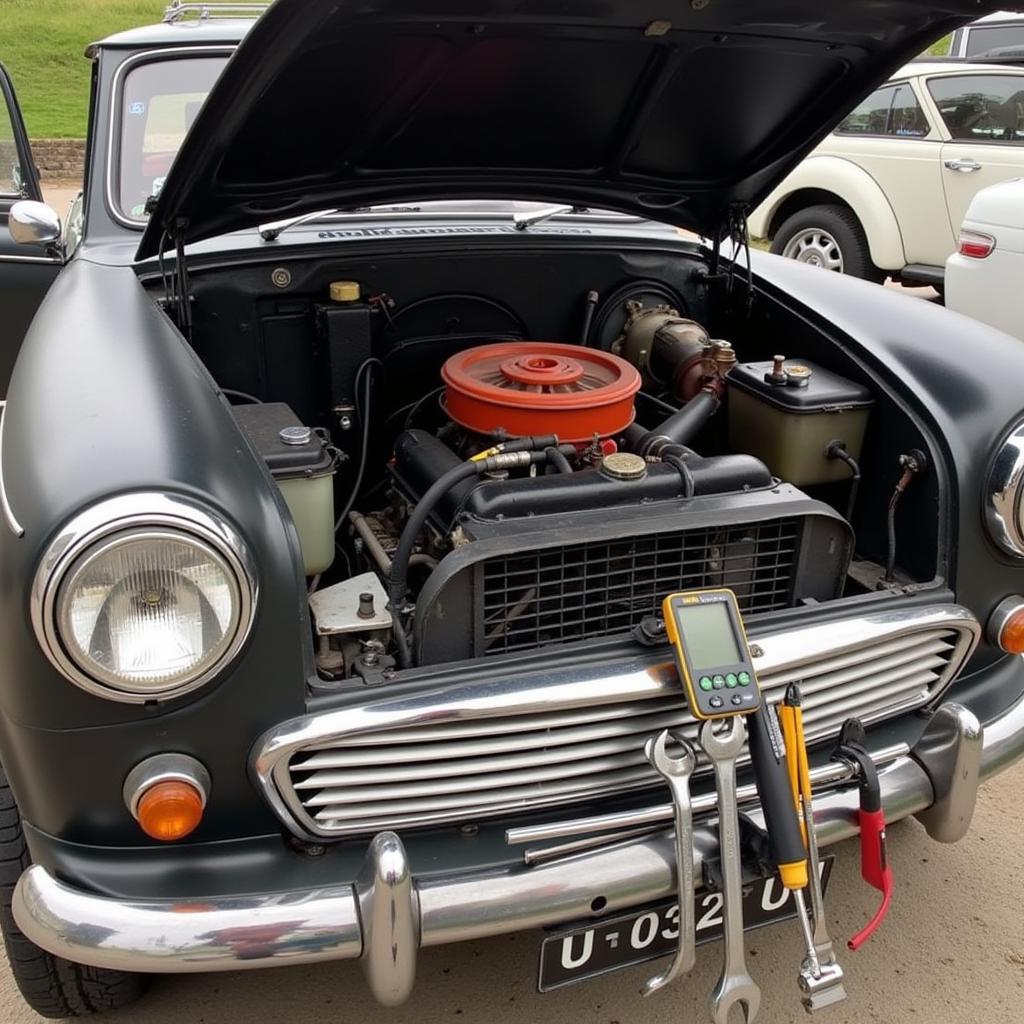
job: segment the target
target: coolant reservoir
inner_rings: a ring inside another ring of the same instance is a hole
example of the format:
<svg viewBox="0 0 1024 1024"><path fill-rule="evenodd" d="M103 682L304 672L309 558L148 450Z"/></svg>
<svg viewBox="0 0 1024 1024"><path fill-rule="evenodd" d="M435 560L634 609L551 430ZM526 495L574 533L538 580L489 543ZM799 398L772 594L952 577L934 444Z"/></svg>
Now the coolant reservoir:
<svg viewBox="0 0 1024 1024"><path fill-rule="evenodd" d="M850 468L840 460L827 458L824 451L832 440L841 440L852 457L859 460L872 399L868 389L807 361L778 357L773 361L735 364L728 377L728 409L730 448L760 458L778 478L800 487L850 478Z"/></svg>
<svg viewBox="0 0 1024 1024"><path fill-rule="evenodd" d="M290 407L284 403L262 403L233 407L233 412L238 423L267 465L291 512L300 539L305 575L310 576L325 571L333 561L335 548L333 479L337 460L336 455L319 434L301 423Z"/></svg>

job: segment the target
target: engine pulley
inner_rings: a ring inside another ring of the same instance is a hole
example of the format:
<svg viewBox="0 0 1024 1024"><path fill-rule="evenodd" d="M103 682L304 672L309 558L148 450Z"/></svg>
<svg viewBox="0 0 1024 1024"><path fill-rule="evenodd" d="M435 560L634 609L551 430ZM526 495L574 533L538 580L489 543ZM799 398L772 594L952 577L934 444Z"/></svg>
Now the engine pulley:
<svg viewBox="0 0 1024 1024"><path fill-rule="evenodd" d="M641 376L635 367L621 358L603 351L571 345L542 342L495 343L469 349L448 358L441 372L446 386L445 405L451 419L470 430L487 436L499 431L510 437L555 433L564 442L581 443L612 436L629 426L634 420L634 396L641 386Z"/></svg>

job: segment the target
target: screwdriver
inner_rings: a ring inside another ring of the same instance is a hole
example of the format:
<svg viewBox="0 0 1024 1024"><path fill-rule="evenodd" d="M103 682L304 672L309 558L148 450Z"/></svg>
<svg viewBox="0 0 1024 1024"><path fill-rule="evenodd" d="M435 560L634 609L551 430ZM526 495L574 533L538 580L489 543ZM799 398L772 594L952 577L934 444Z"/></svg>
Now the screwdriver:
<svg viewBox="0 0 1024 1024"><path fill-rule="evenodd" d="M809 883L807 855L792 795L790 780L794 765L788 764L774 708L765 702L749 717L749 745L757 791L763 811L771 856L784 887L792 892L805 942L807 965L816 977L821 973L805 898L805 890Z"/></svg>

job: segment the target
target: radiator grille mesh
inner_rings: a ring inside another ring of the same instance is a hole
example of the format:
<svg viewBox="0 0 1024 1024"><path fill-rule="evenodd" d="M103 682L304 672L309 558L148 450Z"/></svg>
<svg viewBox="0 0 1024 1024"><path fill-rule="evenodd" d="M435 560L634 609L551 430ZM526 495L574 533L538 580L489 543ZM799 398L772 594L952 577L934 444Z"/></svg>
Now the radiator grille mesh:
<svg viewBox="0 0 1024 1024"><path fill-rule="evenodd" d="M658 613L663 596L676 590L726 586L734 590L744 613L765 612L790 605L801 520L783 519L771 521L580 544L521 552L485 561L483 568L483 654L498 654L626 632L644 616Z"/></svg>

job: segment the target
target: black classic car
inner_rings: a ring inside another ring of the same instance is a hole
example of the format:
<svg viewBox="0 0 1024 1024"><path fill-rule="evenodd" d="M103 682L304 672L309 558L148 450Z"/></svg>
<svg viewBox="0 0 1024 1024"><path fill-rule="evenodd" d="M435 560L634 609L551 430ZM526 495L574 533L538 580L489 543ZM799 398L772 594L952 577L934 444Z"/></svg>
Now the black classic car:
<svg viewBox="0 0 1024 1024"><path fill-rule="evenodd" d="M392 1005L411 995L419 947L545 927L540 983L547 988L670 950L693 899L711 909L733 861L720 850L713 771L702 757L692 778L692 840L676 845L675 809L645 743L669 728L676 752L697 735L661 612L667 594L731 590L745 621L754 680L773 707L799 682L814 798L811 833L822 847L857 836L874 780L888 821L917 816L936 841L955 842L968 830L979 784L1024 754L1024 348L996 331L893 291L749 250L745 216L848 110L903 62L994 3L756 0L440 5L411 0L281 0L250 21L241 5L175 4L163 23L94 44L87 180L70 237L44 205L6 78L13 142L4 151L0 258L5 356L13 365L0 420L0 722L3 931L14 976L34 1009L56 1017L114 1008L139 994L144 976L360 958L375 996ZM750 892L775 884L747 754L739 758L742 854ZM713 707L743 703L750 672L695 677ZM678 903L677 852L695 871ZM23 341L17 316L47 292ZM594 944L612 920L629 941Z"/></svg>

